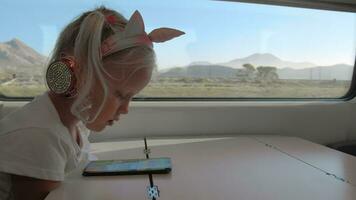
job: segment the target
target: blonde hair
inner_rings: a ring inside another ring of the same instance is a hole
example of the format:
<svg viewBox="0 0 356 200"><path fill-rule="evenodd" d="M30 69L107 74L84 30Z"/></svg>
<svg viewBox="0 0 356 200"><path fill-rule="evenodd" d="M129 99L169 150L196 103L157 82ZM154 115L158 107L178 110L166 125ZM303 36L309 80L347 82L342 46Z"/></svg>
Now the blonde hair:
<svg viewBox="0 0 356 200"><path fill-rule="evenodd" d="M77 85L78 95L71 107L71 112L84 123L89 123L94 121L98 116L102 110L108 95L108 83L103 74L105 74L114 79L124 81L134 74L137 70L143 67L147 67L152 69L156 67L155 60L155 54L153 50L145 46L138 46L122 50L103 58L102 59L100 50L102 42L111 35L118 31L123 31L128 21L119 13L102 6L91 11L87 11L66 26L61 32L51 56L49 64L61 58L61 54L69 52L73 54L81 77L77 77ZM104 90L104 97L102 102L92 118L89 115L87 111L91 107L91 103L88 99L93 83L94 77L98 79ZM103 60L113 62L120 66L121 72L130 71L130 73L123 73L122 77L113 77L103 68ZM111 15L115 17L115 22L110 24L105 20L107 15Z"/></svg>

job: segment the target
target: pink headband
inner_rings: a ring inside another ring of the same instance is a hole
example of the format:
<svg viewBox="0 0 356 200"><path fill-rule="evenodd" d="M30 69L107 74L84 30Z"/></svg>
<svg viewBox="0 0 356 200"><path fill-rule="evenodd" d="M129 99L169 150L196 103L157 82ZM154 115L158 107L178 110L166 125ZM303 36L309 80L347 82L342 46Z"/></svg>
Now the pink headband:
<svg viewBox="0 0 356 200"><path fill-rule="evenodd" d="M143 20L141 14L136 10L133 14L125 27L124 31L119 31L112 35L102 42L101 51L102 57L104 57L114 53L118 51L132 47L145 45L150 48L153 48L153 42L164 42L179 36L185 34L184 32L174 29L168 28L159 28L154 30L148 34L146 34ZM110 15L105 18L107 22L112 25L117 21L114 15Z"/></svg>

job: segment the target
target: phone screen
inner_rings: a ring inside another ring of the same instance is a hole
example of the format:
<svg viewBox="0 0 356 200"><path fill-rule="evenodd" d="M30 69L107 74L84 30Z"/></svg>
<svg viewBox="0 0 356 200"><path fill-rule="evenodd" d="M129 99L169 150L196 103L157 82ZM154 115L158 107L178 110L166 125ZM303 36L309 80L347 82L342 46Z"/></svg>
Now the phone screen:
<svg viewBox="0 0 356 200"><path fill-rule="evenodd" d="M86 167L83 172L83 176L107 175L124 175L147 174L160 174L169 173L171 170L171 158L151 158L149 159L143 159L121 160L103 160L91 161Z"/></svg>

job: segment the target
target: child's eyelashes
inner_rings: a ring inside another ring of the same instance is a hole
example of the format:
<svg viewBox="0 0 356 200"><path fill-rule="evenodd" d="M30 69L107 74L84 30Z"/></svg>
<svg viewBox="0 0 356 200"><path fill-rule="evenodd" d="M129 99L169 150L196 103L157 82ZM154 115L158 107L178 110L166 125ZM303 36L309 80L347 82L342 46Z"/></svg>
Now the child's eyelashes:
<svg viewBox="0 0 356 200"><path fill-rule="evenodd" d="M130 101L132 99L132 95L126 95L126 96L121 93L117 91L116 92L116 97L120 100L126 100Z"/></svg>
<svg viewBox="0 0 356 200"><path fill-rule="evenodd" d="M125 98L121 93L117 92L116 91L116 96L118 99L119 100L124 100Z"/></svg>
<svg viewBox="0 0 356 200"><path fill-rule="evenodd" d="M115 94L116 97L120 99L124 98L123 97L123 95L119 92L116 91Z"/></svg>

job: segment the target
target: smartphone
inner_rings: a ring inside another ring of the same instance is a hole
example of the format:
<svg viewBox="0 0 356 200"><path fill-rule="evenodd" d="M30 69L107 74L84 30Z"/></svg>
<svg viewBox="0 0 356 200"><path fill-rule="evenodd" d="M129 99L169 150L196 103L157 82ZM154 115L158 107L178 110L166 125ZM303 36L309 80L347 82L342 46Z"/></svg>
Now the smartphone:
<svg viewBox="0 0 356 200"><path fill-rule="evenodd" d="M82 174L84 176L101 176L122 175L128 175L151 174L169 174L172 168L171 159L165 157L163 158L138 159L122 160L98 160L89 162L85 168Z"/></svg>

